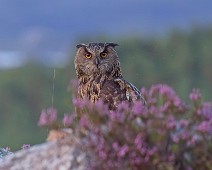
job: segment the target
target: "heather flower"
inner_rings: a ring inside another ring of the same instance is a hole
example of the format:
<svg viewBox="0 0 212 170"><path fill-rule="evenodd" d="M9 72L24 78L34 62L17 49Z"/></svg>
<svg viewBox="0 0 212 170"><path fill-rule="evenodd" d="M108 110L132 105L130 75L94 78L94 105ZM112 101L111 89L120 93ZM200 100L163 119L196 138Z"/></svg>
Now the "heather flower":
<svg viewBox="0 0 212 170"><path fill-rule="evenodd" d="M146 155L147 151L147 148L146 147L141 145L140 143L138 146L137 144L137 149L139 150L142 155Z"/></svg>
<svg viewBox="0 0 212 170"><path fill-rule="evenodd" d="M49 108L47 109L47 113L49 116L49 122L53 122L56 121L57 117L57 110L53 108Z"/></svg>
<svg viewBox="0 0 212 170"><path fill-rule="evenodd" d="M43 126L48 125L48 116L45 110L42 110L38 124L38 126Z"/></svg>
<svg viewBox="0 0 212 170"><path fill-rule="evenodd" d="M170 107L171 103L170 101L167 101L163 104L165 105L160 106L159 110L161 111L159 112L163 112L163 113L168 111L169 107Z"/></svg>
<svg viewBox="0 0 212 170"><path fill-rule="evenodd" d="M205 121L201 122L197 127L197 130L201 132L206 133L212 134L212 121Z"/></svg>
<svg viewBox="0 0 212 170"><path fill-rule="evenodd" d="M193 135L187 142L187 146L192 146L196 144L196 142L201 138L197 135Z"/></svg>
<svg viewBox="0 0 212 170"><path fill-rule="evenodd" d="M176 95L173 99L173 102L176 107L180 107L182 103L181 99L177 96Z"/></svg>
<svg viewBox="0 0 212 170"><path fill-rule="evenodd" d="M142 89L141 87L141 91L140 89L141 93L145 96L148 96L148 90L143 87Z"/></svg>
<svg viewBox="0 0 212 170"><path fill-rule="evenodd" d="M118 154L118 157L124 157L127 152L129 151L129 147L127 145L123 145L118 152L117 156Z"/></svg>
<svg viewBox="0 0 212 170"><path fill-rule="evenodd" d="M160 85L159 86L159 93L163 96L167 96L165 97L171 98L175 97L175 93L172 88L167 85L162 85L164 84Z"/></svg>
<svg viewBox="0 0 212 170"><path fill-rule="evenodd" d="M123 123L126 117L126 114L118 111L111 111L108 113L109 115L110 120L114 121L119 122L121 123L122 121Z"/></svg>
<svg viewBox="0 0 212 170"><path fill-rule="evenodd" d="M69 114L64 114L63 120L63 124L68 127L69 126L71 126L73 122L74 116Z"/></svg>
<svg viewBox="0 0 212 170"><path fill-rule="evenodd" d="M187 127L189 125L189 121L184 119L182 119L179 121L179 125L182 127Z"/></svg>
<svg viewBox="0 0 212 170"><path fill-rule="evenodd" d="M183 130L180 135L181 139L184 140L188 139L189 135L189 133L187 131Z"/></svg>
<svg viewBox="0 0 212 170"><path fill-rule="evenodd" d="M175 159L175 155L174 154L170 154L169 156L168 154L168 161L174 161Z"/></svg>
<svg viewBox="0 0 212 170"><path fill-rule="evenodd" d="M199 116L203 115L202 114L202 110L203 109L200 108L196 109L196 114Z"/></svg>
<svg viewBox="0 0 212 170"><path fill-rule="evenodd" d="M112 146L115 151L119 150L119 146L117 142L114 142L112 145Z"/></svg>
<svg viewBox="0 0 212 170"><path fill-rule="evenodd" d="M149 110L150 114L155 115L159 114L159 110L156 106L152 105L153 106L150 106Z"/></svg>
<svg viewBox="0 0 212 170"><path fill-rule="evenodd" d="M41 114L39 119L38 126L47 126L53 124L57 119L57 110L53 108L49 108L46 110L42 110Z"/></svg>
<svg viewBox="0 0 212 170"><path fill-rule="evenodd" d="M180 140L178 134L177 136L176 134L172 136L172 138L173 142L178 143L179 143Z"/></svg>
<svg viewBox="0 0 212 170"><path fill-rule="evenodd" d="M22 149L26 150L26 149L30 148L30 144L23 144Z"/></svg>
<svg viewBox="0 0 212 170"><path fill-rule="evenodd" d="M117 105L117 110L123 112L128 112L130 110L129 103L127 102L122 102Z"/></svg>
<svg viewBox="0 0 212 170"><path fill-rule="evenodd" d="M154 147L147 150L148 155L151 156L155 154L157 150L157 147L155 145Z"/></svg>
<svg viewBox="0 0 212 170"><path fill-rule="evenodd" d="M94 105L95 110L99 112L97 113L103 114L103 115L108 113L108 105L103 102L102 100L98 100Z"/></svg>
<svg viewBox="0 0 212 170"><path fill-rule="evenodd" d="M135 115L139 115L146 116L147 114L146 106L143 105L142 102L138 101L134 103L132 107L132 111Z"/></svg>
<svg viewBox="0 0 212 170"><path fill-rule="evenodd" d="M202 115L206 118L210 120L212 120L212 107L210 102L206 102L202 104L204 105L203 106L201 112L202 110Z"/></svg>
<svg viewBox="0 0 212 170"><path fill-rule="evenodd" d="M85 105L85 100L83 100L79 98L73 98L73 105L79 108L83 108L86 104Z"/></svg>
<svg viewBox="0 0 212 170"><path fill-rule="evenodd" d="M153 106L151 105L156 105L158 100L156 99L158 98L150 97L152 98L149 97L147 101L148 105Z"/></svg>
<svg viewBox="0 0 212 170"><path fill-rule="evenodd" d="M160 89L161 85L159 84L157 85L152 85L152 86L149 91L149 96L151 96L151 97L158 93Z"/></svg>
<svg viewBox="0 0 212 170"><path fill-rule="evenodd" d="M190 166L188 166L187 165L186 170L192 170L194 169Z"/></svg>
<svg viewBox="0 0 212 170"><path fill-rule="evenodd" d="M139 149L142 148L142 147L144 144L143 136L140 132L136 137L134 141L135 146Z"/></svg>
<svg viewBox="0 0 212 170"><path fill-rule="evenodd" d="M201 95L199 89L193 89L189 96L190 100L195 101L197 101L201 99Z"/></svg>
<svg viewBox="0 0 212 170"><path fill-rule="evenodd" d="M167 125L166 125L168 129L172 129L176 127L176 123L174 117L173 116L169 116L167 121Z"/></svg>
<svg viewBox="0 0 212 170"><path fill-rule="evenodd" d="M89 124L88 118L86 116L83 116L80 118L80 122L79 123L81 127L87 127Z"/></svg>
<svg viewBox="0 0 212 170"><path fill-rule="evenodd" d="M107 155L106 154L104 150L100 150L99 153L99 157L103 160L105 160Z"/></svg>
<svg viewBox="0 0 212 170"><path fill-rule="evenodd" d="M148 162L150 158L149 157L147 154L144 158L144 162Z"/></svg>

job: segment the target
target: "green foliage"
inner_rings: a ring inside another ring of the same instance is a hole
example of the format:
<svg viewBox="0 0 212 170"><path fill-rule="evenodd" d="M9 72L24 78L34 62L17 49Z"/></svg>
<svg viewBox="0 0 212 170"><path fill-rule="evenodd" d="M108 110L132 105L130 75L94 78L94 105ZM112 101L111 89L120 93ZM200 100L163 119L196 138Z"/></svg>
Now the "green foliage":
<svg viewBox="0 0 212 170"><path fill-rule="evenodd" d="M56 77L54 81L55 90L54 95L52 91L53 79L53 69L34 65L29 65L22 68L12 70L2 71L0 73L1 80L0 83L0 92L1 96L0 101L0 133L1 135L0 146L6 147L8 146L14 149L20 149L23 143L28 143L33 144L44 141L46 136L46 132L41 129L37 126L37 121L39 117L40 111L47 106L52 105L52 94L54 97L54 105L64 112L71 109L71 105L69 104L71 100L71 95L67 93L67 86L69 82L70 72L65 72L68 70L62 69L56 69Z"/></svg>

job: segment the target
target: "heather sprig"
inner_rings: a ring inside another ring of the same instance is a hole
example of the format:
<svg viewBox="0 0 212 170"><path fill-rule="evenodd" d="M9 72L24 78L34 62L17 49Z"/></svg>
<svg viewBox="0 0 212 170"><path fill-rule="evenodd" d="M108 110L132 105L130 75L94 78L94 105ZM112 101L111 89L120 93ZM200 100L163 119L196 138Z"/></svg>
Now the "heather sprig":
<svg viewBox="0 0 212 170"><path fill-rule="evenodd" d="M41 114L40 115L39 121L38 122L38 126L43 127L41 126L46 126L53 127L55 125L57 118L57 110L54 108L51 107L45 110L42 110Z"/></svg>
<svg viewBox="0 0 212 170"><path fill-rule="evenodd" d="M30 148L30 144L23 144L22 147L22 149L26 150Z"/></svg>

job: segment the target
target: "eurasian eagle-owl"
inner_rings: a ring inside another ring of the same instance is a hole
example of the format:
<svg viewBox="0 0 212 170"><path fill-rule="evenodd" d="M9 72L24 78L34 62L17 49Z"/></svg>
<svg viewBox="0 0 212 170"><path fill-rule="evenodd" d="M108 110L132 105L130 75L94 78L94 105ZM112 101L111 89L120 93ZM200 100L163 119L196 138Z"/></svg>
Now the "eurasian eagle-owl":
<svg viewBox="0 0 212 170"><path fill-rule="evenodd" d="M123 78L120 66L119 58L114 47L118 45L114 43L92 43L82 44L77 44L77 50L75 58L75 67L79 83L78 90L78 97L83 99L88 98L92 103L100 99L106 103L107 103L110 109L115 109L120 102L127 101L131 103L135 101L140 100L145 104L146 102L139 90L134 86Z"/></svg>

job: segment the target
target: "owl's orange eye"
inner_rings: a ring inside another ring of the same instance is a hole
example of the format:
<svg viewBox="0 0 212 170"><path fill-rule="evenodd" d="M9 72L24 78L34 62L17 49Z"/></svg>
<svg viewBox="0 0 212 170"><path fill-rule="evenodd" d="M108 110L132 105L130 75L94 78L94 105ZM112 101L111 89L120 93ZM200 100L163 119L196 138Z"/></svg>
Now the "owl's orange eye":
<svg viewBox="0 0 212 170"><path fill-rule="evenodd" d="M86 58L90 59L92 56L92 54L90 53L86 53L85 56Z"/></svg>
<svg viewBox="0 0 212 170"><path fill-rule="evenodd" d="M101 53L100 54L101 57L106 57L107 55L107 53L105 52L103 52Z"/></svg>

